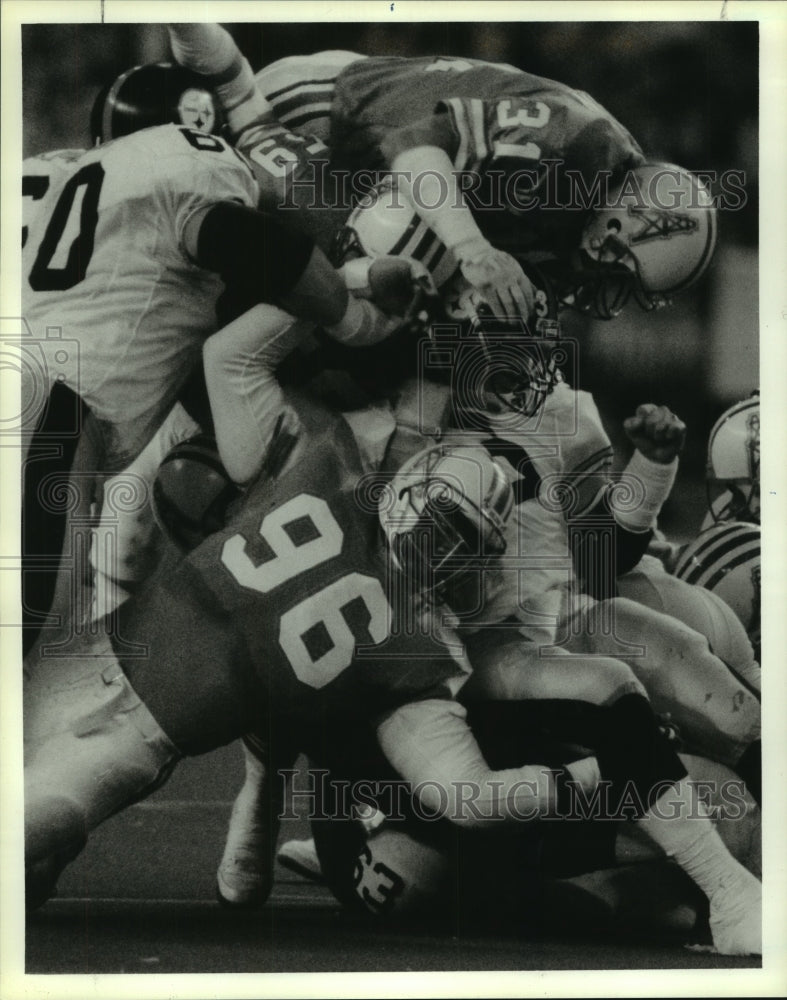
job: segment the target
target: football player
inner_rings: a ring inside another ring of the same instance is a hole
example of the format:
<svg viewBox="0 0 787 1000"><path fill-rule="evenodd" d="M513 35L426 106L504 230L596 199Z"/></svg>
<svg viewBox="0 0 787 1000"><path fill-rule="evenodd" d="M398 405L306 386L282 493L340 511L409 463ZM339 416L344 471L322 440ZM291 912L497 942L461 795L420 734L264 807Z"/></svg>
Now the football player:
<svg viewBox="0 0 787 1000"><path fill-rule="evenodd" d="M670 577L671 603L649 597L631 571L641 565L658 512L671 489L686 428L665 407L643 406L625 425L636 451L618 483L611 478L612 449L591 396L541 369L538 379L520 357L527 359L528 340L498 341L483 333L489 348L501 354L510 384L502 392L492 367L487 366L470 337L467 362L461 356L465 343L453 344L453 423L462 438L475 439L491 450L509 471L517 500L508 552L520 555L522 567L513 567L499 589L502 608L507 608L513 595L529 641L582 655L572 662L590 678L594 668L586 665L588 653L622 658L640 677L661 713L670 713L694 751L744 770L756 792L760 727L759 668L743 629L723 603L704 590ZM391 249L407 213L392 211L387 193L378 200L354 213L348 224L349 242L365 254ZM407 424L422 424L430 395L448 395L450 389L422 381L406 413L399 407L397 432L388 445L387 468L395 468L408 443ZM492 621L506 615L488 603L482 610L481 620ZM567 683L568 665L561 674L547 670L544 683ZM443 284L444 296L462 298L451 279ZM440 432L446 433L451 421L445 418ZM597 685L599 693L608 687L603 678ZM535 669L525 675L533 685Z"/></svg>
<svg viewBox="0 0 787 1000"><path fill-rule="evenodd" d="M626 422L626 430L636 448L631 462L617 485L610 479L613 451L591 396L556 377L533 380L532 369L518 361L510 340L491 342L510 369L508 391L483 392L484 367L477 348L466 365L456 344L451 358L457 371L453 387L454 422L464 435L475 435L510 468L518 503L514 513L519 532L509 548L532 560L527 573L511 574L510 587L529 618L528 629L534 641L556 642L556 634L546 622L563 622L563 643L580 648L580 635L596 637L595 652L611 652L607 629L568 627L573 611L561 603L582 600L581 594L605 600L592 615L613 613L621 635L647 637L648 655L631 657L635 669L649 661L662 664L643 681L656 699L673 692L659 710L692 715L690 727L695 750L734 767L759 737L759 668L742 627L726 606L709 592L671 577L659 597L641 569L656 515L672 486L685 430L681 422L662 407L645 406ZM381 252L404 240L408 211L394 207L386 190L374 202L355 211L348 222L346 246L364 254ZM434 276L455 317L460 317L467 291L438 269ZM407 415L400 415L400 423L417 422L427 396L438 389L423 383ZM720 713L701 737L696 727L712 701ZM556 305L545 301L543 324L555 323ZM513 341L522 354L539 342L520 338ZM723 708L744 699L744 718ZM685 661L695 663L697 674L685 672ZM606 599L618 596L631 599L610 605ZM600 531L583 527L600 518ZM463 367L474 373L472 378L460 378ZM400 434L391 441L390 450L396 452ZM645 247L639 249L644 265L648 260ZM660 614L632 605L632 599ZM553 351L561 341L546 340ZM624 210L611 218L624 220Z"/></svg>
<svg viewBox="0 0 787 1000"><path fill-rule="evenodd" d="M624 666L599 662L610 683L615 677L618 684L600 699L587 678L571 671L571 683L548 701L520 701L512 692L525 690L517 674L538 668L538 662L475 656L473 646L467 646L474 672L466 687L471 721L485 752L502 766L513 755L530 752L542 755L556 753L558 743L577 743L594 751L602 779L610 782L613 803L623 787L639 801L627 818L695 877L695 861L715 867L710 855L718 848L717 835L696 804L690 780L662 735L642 687ZM445 444L420 452L400 469L380 499L380 517L396 564L422 597L448 610L455 625L478 607L478 594L489 588L495 596L495 581L505 563L504 524L500 524L469 481L461 459L474 450ZM321 858L327 878L342 899L355 892L375 910L384 910L404 888L395 868L375 855L371 837L365 845L352 825L318 817L314 834L322 840ZM344 763L339 779L375 777L373 757L361 751ZM430 732L422 707L414 703L401 712L411 727ZM490 866L481 859L492 845L486 844L486 850L473 854L468 846L463 872L471 853L481 868L481 877L489 878ZM505 651L513 640L513 630L497 629L496 644ZM757 879L741 873L741 889L750 893ZM332 817L335 803L328 801L319 817ZM435 839L423 830L415 839L434 845ZM397 770L398 755L393 748L386 755ZM723 951L727 947L714 929L714 944ZM511 691L502 690L501 677L509 677ZM694 838L712 836L715 847ZM749 918L757 910L754 890ZM579 816L570 811L569 824ZM685 852L679 843L685 835Z"/></svg>
<svg viewBox="0 0 787 1000"><path fill-rule="evenodd" d="M501 646L498 634L482 628L468 643L472 665L486 667L467 687L481 699L548 700L584 691L589 702L601 705L627 688L636 673L659 711L672 714L692 748L744 770L744 755L756 756L759 737L759 701L709 648L706 638L672 619L624 601L598 604L588 594L607 599L614 595L614 581L593 569L593 546L605 543L605 531L612 534L618 573L636 564L651 537L650 526L671 486L684 433L683 424L662 407L646 406L626 425L638 448L623 485L636 485L635 503L622 507L613 503L614 519L608 507L618 488L609 479L612 450L591 398L558 381L550 394L532 391L531 370L526 371L527 384L507 393L488 392L483 415L485 430L459 429L459 440L473 439L492 450L508 471L517 498L515 527L510 542L511 566L498 580L496 595L488 591L476 623L464 621L465 628L519 615L523 636ZM247 872L235 872L226 854L220 870L221 893L229 900L242 901L253 882L253 820L244 825L241 805L233 814L232 855L242 855ZM399 427L385 454L388 468L397 468L405 424L418 423L425 410L426 386L422 381L408 413L398 410ZM236 444L243 452L244 423L233 421ZM551 646L552 659L541 658L540 646ZM252 801L251 784L246 785L243 800ZM431 385L428 391L438 395L444 387ZM611 634L603 616L615 623ZM571 554L581 561L576 572ZM518 407L512 417L510 402ZM586 577L579 585L576 573Z"/></svg>
<svg viewBox="0 0 787 1000"><path fill-rule="evenodd" d="M129 469L168 414L185 379L199 361L204 340L218 328L219 319L262 301L278 303L277 324L283 315L318 323L332 336L349 343L387 335L390 320L369 301L349 294L346 285L307 235L257 210L260 192L249 163L217 134L221 110L203 78L177 66L161 64L131 68L98 95L91 118L95 149L60 151L29 159L24 163L23 305L29 332L22 375L23 448L27 447L54 384L61 383L76 392L90 410L88 440L96 453L82 461L85 469L110 475ZM166 442L194 433L195 425L176 410L165 433ZM85 511L98 499L89 480L76 479ZM72 602L70 592L55 600L61 610ZM71 575L65 574L60 589L71 590Z"/></svg>
<svg viewBox="0 0 787 1000"><path fill-rule="evenodd" d="M759 455L760 421L759 394L755 393L725 410L714 426L709 436L706 475L708 510L697 537L686 546L667 545L663 555L664 567L674 573L674 577L664 573L661 563L650 560L638 579L632 582L651 594L651 600L659 599L672 614L682 592L678 580L700 587L708 605L715 603L723 608L731 608L754 646L754 657L759 662L761 637L760 610L760 509ZM728 662L735 664L740 658L730 658ZM744 645L738 636L736 645Z"/></svg>
<svg viewBox="0 0 787 1000"><path fill-rule="evenodd" d="M285 842L276 857L279 863L309 880L326 883L340 901L354 910L385 920L443 919L449 926L483 926L528 927L537 933L596 932L608 926L617 934L633 930L676 931L688 938L703 928L703 898L685 876L629 824L612 821L591 809L567 822L543 822L503 838L481 831L459 831L406 814L393 796L379 795L389 812L365 800L356 806L354 818L347 822L318 819L312 822L313 839ZM729 850L754 876L761 877L760 810L731 771L706 759L680 755L695 784L702 788L717 829ZM488 730L477 734L481 747L490 735ZM496 736L489 746L501 745ZM331 788L324 777L322 787Z"/></svg>
<svg viewBox="0 0 787 1000"><path fill-rule="evenodd" d="M449 599L458 607L472 592L477 572L505 554L505 525L513 500L504 472L478 447L438 448L417 456L381 498L379 516L395 558L393 578L388 574L373 509L358 506L359 457L346 427L319 411L307 420L316 435L306 457L277 468L274 456L227 524L167 572L140 599L123 605L119 635L91 637L70 665L48 658L50 698L41 704L58 725L45 724L36 738L36 718L29 719L26 776L26 836L32 902L47 894L59 868L78 850L91 827L159 784L180 756L208 751L244 733L263 730L266 767L277 767L300 749L317 761L355 763L358 739L370 722L388 763L417 793L421 806L468 827L516 822L556 812L568 786L590 795L603 775L620 803L624 795L639 829L675 859L709 898L713 939L718 951L731 954L759 953L759 882L731 857L707 818L679 760L664 739L641 687L634 678L607 711L567 712L557 736L597 744L596 758L577 751L555 770L538 764L490 769L467 726L463 708L447 698L468 675L436 638L445 632L433 614L436 603ZM258 800L255 810L264 830L265 813ZM437 632L416 628L435 619Z"/></svg>
<svg viewBox="0 0 787 1000"><path fill-rule="evenodd" d="M404 200L422 223L416 256L429 253L433 258L446 255L498 316L532 316L536 290L510 251L548 253L559 261L561 293L606 317L619 310L632 293L649 308L698 279L708 265L716 240L715 209L701 181L674 165L649 163L627 130L585 93L502 64L447 57L366 57L347 52L329 52L281 60L257 73L257 86L285 127L279 138L263 136L256 155L275 163L282 177L297 171L307 135L329 142L331 170L348 180L355 195L374 184L373 172L392 173ZM169 25L174 58L211 79L236 75L248 84L250 74L229 34L217 25ZM229 127L235 136L253 135L258 104L239 102L228 108ZM623 228L612 229L603 206L618 205L622 196L635 204ZM304 188L315 206L315 179L289 185ZM645 268L636 250L649 243Z"/></svg>
<svg viewBox="0 0 787 1000"><path fill-rule="evenodd" d="M459 644L447 648L439 625L412 633L410 592L388 563L375 506L358 507L356 488L361 471L357 449L345 422L316 407L300 417L312 440L299 452L280 439L268 453L265 472L243 495L225 528L161 572L144 593L122 605L118 630L87 633L59 649L56 642L35 649L26 666L35 673L39 694L25 714L25 813L30 905L42 902L50 892L58 873L98 823L159 785L182 756L207 752L249 732L260 733L265 742L264 782L255 787L269 804L276 801L275 771L301 750L317 761L341 759L359 732L372 732L420 801L460 824L475 825L478 809L512 823L555 810L559 781L572 779L589 794L598 780L596 761L579 751L559 774L538 765L490 771L453 696L468 675ZM483 506L500 524L510 511L511 492L499 467L477 448L469 464L483 470ZM408 706L417 700L430 725L413 728ZM739 919L723 892L718 898L726 922ZM463 800L468 784L478 792L470 809ZM729 927L730 941L742 945L739 929ZM265 824L275 824L276 811L264 815Z"/></svg>

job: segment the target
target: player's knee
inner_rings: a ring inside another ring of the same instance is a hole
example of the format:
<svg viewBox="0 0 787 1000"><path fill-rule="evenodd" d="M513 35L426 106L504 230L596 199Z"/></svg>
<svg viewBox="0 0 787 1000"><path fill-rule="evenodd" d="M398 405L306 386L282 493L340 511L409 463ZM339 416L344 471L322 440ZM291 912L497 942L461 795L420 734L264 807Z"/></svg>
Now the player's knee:
<svg viewBox="0 0 787 1000"><path fill-rule="evenodd" d="M60 852L75 839L77 832L81 836L118 810L151 792L166 779L180 755L167 736L133 690L117 665L103 671L103 690L93 692L93 697L62 731L29 749L25 773L25 798L27 847L31 861L36 861Z"/></svg>
<svg viewBox="0 0 787 1000"><path fill-rule="evenodd" d="M78 853L87 840L87 824L84 808L72 798L54 793L26 795L25 812L25 851L26 865L31 866L66 852Z"/></svg>

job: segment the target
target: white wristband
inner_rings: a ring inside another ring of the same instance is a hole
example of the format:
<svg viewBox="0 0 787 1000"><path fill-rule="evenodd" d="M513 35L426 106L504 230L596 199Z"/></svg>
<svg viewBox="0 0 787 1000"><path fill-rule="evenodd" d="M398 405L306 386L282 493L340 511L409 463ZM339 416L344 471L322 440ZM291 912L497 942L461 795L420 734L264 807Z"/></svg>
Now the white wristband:
<svg viewBox="0 0 787 1000"><path fill-rule="evenodd" d="M361 257L350 260L338 270L347 289L356 297L371 298L371 292L369 280L369 271L374 258L370 257Z"/></svg>
<svg viewBox="0 0 787 1000"><path fill-rule="evenodd" d="M673 486L678 466L678 458L667 464L655 462L649 459L636 449L623 474L620 483L611 487L609 498L610 506L617 522L623 527L633 532L641 533L652 529L655 525L657 517Z"/></svg>

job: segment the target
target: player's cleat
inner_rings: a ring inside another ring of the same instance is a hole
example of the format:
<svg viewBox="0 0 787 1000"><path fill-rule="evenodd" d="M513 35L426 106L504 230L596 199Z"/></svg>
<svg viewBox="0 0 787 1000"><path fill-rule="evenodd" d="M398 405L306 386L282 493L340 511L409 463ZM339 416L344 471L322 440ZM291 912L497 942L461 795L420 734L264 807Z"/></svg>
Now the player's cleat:
<svg viewBox="0 0 787 1000"><path fill-rule="evenodd" d="M758 879L746 871L744 880L735 879L714 894L710 904L710 916L709 920L714 946L718 953L726 955L762 955L762 886Z"/></svg>
<svg viewBox="0 0 787 1000"><path fill-rule="evenodd" d="M273 885L273 856L272 845L275 841L275 831L268 830L248 788L244 786L234 804L224 853L217 872L217 897L220 903L229 907L246 908L261 907L267 900Z"/></svg>
<svg viewBox="0 0 787 1000"><path fill-rule="evenodd" d="M252 749L245 740L244 753L246 769L246 779L233 805L225 848L217 873L217 899L224 906L238 908L260 908L267 900L273 886L273 855L278 832L277 810L271 801L271 783L266 776L266 768L258 755L257 749Z"/></svg>
<svg viewBox="0 0 787 1000"><path fill-rule="evenodd" d="M284 842L276 855L277 863L304 878L317 883L324 884L324 878L316 850L314 838L299 840L295 839Z"/></svg>

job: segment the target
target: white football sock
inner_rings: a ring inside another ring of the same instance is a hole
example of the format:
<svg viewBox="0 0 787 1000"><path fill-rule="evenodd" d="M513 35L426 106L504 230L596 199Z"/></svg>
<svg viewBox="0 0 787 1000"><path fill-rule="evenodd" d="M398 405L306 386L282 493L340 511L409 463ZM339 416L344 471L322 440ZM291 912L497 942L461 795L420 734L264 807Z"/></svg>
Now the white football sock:
<svg viewBox="0 0 787 1000"><path fill-rule="evenodd" d="M711 905L711 928L716 948L724 954L744 954L761 953L760 901L762 889L757 878L732 857L710 820L705 806L696 798L693 786L688 779L683 779L662 795L639 822L640 827L684 870L707 896Z"/></svg>

